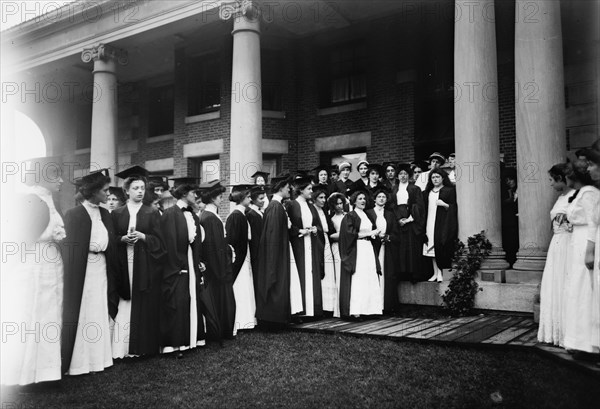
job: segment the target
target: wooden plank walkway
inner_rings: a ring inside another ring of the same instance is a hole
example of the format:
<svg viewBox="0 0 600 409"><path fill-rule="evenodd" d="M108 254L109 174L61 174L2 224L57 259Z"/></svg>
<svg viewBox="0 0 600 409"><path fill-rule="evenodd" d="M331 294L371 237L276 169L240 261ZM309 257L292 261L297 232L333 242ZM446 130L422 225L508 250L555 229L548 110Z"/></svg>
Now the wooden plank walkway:
<svg viewBox="0 0 600 409"><path fill-rule="evenodd" d="M300 331L323 333L336 333L395 340L412 340L422 342L447 343L464 345L501 346L505 347L530 348L545 355L551 356L559 361L586 371L600 377L600 367L592 363L576 361L564 349L537 343L537 336L538 326L531 318L497 314L482 315L456 318L419 318L383 317L368 319L359 322L342 320L338 318L331 318L295 325L291 328Z"/></svg>

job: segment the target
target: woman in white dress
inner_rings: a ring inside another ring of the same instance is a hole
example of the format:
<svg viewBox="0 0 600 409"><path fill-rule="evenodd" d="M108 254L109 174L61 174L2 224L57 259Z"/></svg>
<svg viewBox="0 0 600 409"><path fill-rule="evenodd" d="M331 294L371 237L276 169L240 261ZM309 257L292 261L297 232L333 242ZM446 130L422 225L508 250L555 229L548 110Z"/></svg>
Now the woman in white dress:
<svg viewBox="0 0 600 409"><path fill-rule="evenodd" d="M592 342L596 348L600 348L600 206L596 206L595 213L593 219L593 223L595 226L595 231L591 224L588 233L588 240L585 259L585 263L587 268L593 271L593 289L594 287L593 298L594 311L593 322L593 337ZM587 152L588 166L588 171L596 187L600 187L600 151L591 149Z"/></svg>
<svg viewBox="0 0 600 409"><path fill-rule="evenodd" d="M331 220L326 212L327 192L328 187L323 185L315 185L313 189L313 202L319 216L324 233L323 254L325 277L321 280L323 303L323 311L329 312L331 317L337 310L339 315L338 291L336 281L335 263L331 247L329 236L334 233L334 227Z"/></svg>
<svg viewBox="0 0 600 409"><path fill-rule="evenodd" d="M41 382L61 380L60 330L62 322L63 282L63 263L58 243L65 238L65 233L63 221L54 204L52 194L59 191L63 181L60 175L60 169L56 166L43 166L49 171L42 177L37 176L35 184L26 188L25 195L18 201L19 209L15 209L17 216L13 219L20 224L2 231L5 243L19 243L12 251L3 252L4 260L1 285L2 295L2 317L3 341L1 345L1 373L2 385L23 385ZM10 237L13 233L18 236Z"/></svg>
<svg viewBox="0 0 600 409"><path fill-rule="evenodd" d="M354 210L350 212L343 218L340 229L341 278L340 283L340 313L342 317L351 317L351 319L361 319L361 315L381 315L383 311L383 303L379 280L380 270L372 242L378 238L380 232L375 226L375 221L370 219L364 211L367 201L367 193L359 189L351 195L350 202L354 206Z"/></svg>
<svg viewBox="0 0 600 409"><path fill-rule="evenodd" d="M575 192L566 185L566 178L567 164L556 164L549 171L551 185L560 194L550 213L554 234L548 249L548 254L542 278L540 296L540 319L538 333L538 341L563 347L563 313L563 303L565 283L567 254L570 242L572 228L566 216L568 204L568 198Z"/></svg>
<svg viewBox="0 0 600 409"><path fill-rule="evenodd" d="M225 227L227 242L234 249L235 255L235 259L232 266L234 279L233 288L236 306L235 311L235 317L233 335L237 335L237 331L241 329L253 329L257 323L255 318L256 308L254 288L249 244L251 239L251 230L247 219L245 213L251 201L250 190L251 186L247 185L233 186L229 199L231 202L235 203L235 207L227 218Z"/></svg>
<svg viewBox="0 0 600 409"><path fill-rule="evenodd" d="M578 352L575 357L585 357L585 353L596 353L600 352L597 342L596 324L598 307L595 303L593 271L588 268L585 263L586 252L590 231L595 228L595 214L600 203L600 191L589 183L592 182L587 171L587 161L577 160L570 164L567 173L568 185L576 190L570 201L567 211L567 218L573 227L572 236L568 254L565 302L565 320L564 345L566 349Z"/></svg>
<svg viewBox="0 0 600 409"><path fill-rule="evenodd" d="M114 229L109 212L98 205L107 201L110 180L107 169L83 177L79 182L79 191L84 199L82 205L71 209L65 215L65 228L67 236L63 257L65 262L63 328L62 335L62 349L63 371L70 375L77 375L102 371L113 364L112 358L109 313L114 318L118 301L114 296L114 274L112 267Z"/></svg>
<svg viewBox="0 0 600 409"><path fill-rule="evenodd" d="M341 265L341 261L339 249L339 240L341 224L342 220L346 214L344 211L344 206L346 202L346 198L343 194L336 192L331 195L328 199L329 208L331 209L331 221L335 230L330 235L332 255L333 255L335 272L335 278L337 297L338 300L334 306L334 317L340 317L339 300L340 285Z"/></svg>

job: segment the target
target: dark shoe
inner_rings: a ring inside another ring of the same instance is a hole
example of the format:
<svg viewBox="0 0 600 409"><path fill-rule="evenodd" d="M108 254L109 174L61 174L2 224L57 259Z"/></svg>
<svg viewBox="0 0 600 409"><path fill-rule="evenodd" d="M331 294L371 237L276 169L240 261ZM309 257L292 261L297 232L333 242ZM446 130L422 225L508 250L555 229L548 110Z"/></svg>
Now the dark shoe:
<svg viewBox="0 0 600 409"><path fill-rule="evenodd" d="M184 356L182 352L178 352L176 356L176 359L183 359Z"/></svg>

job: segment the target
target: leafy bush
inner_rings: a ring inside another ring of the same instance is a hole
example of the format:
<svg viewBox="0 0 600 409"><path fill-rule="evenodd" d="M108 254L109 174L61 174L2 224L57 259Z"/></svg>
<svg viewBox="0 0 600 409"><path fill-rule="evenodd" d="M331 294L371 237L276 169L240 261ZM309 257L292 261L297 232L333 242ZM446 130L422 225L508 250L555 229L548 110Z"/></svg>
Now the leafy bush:
<svg viewBox="0 0 600 409"><path fill-rule="evenodd" d="M470 314L474 306L475 297L478 291L482 291L475 279L483 261L491 253L492 245L485 235L484 231L468 238L466 247L462 241L457 240L452 264L453 266L454 274L450 280L449 285L446 291L442 296L444 306L453 316L464 316Z"/></svg>

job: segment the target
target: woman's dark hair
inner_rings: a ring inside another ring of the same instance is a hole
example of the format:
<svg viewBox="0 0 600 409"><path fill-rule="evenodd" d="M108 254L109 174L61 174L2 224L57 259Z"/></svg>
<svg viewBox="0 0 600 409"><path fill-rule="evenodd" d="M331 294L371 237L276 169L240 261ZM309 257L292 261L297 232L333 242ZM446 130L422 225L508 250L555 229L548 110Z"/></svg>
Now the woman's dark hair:
<svg viewBox="0 0 600 409"><path fill-rule="evenodd" d="M263 190L252 190L250 196L251 194L251 200L252 202L256 201L259 196L262 195L266 195L266 192Z"/></svg>
<svg viewBox="0 0 600 409"><path fill-rule="evenodd" d="M387 188L383 187L379 187L374 190L372 198L373 198L374 201L380 193L384 193L386 196L386 201L389 201L390 199L389 192Z"/></svg>
<svg viewBox="0 0 600 409"><path fill-rule="evenodd" d="M588 161L592 162L599 166L600 166L600 150L593 149L589 149L587 153L587 157Z"/></svg>
<svg viewBox="0 0 600 409"><path fill-rule="evenodd" d="M233 192L229 195L229 201L236 203L234 204L239 204L247 197L251 196L251 194L249 190L245 190L241 191L237 191Z"/></svg>
<svg viewBox="0 0 600 409"><path fill-rule="evenodd" d="M82 184L79 188L79 192L84 199L89 200L95 194L106 186L111 181L110 177L106 176L102 176L97 178L94 182Z"/></svg>
<svg viewBox="0 0 600 409"><path fill-rule="evenodd" d="M133 176L128 177L125 181L123 185L123 189L126 193L128 191L131 185L134 181L143 181L144 183L145 188L147 188L148 184L147 180L142 176L137 175L133 175Z"/></svg>
<svg viewBox="0 0 600 409"><path fill-rule="evenodd" d="M313 203L316 199L318 197L322 194L325 194L327 200L327 193L324 189L320 188L313 188L313 192L311 197L313 201ZM327 206L327 201L326 199L325 206L326 208Z"/></svg>
<svg viewBox="0 0 600 409"><path fill-rule="evenodd" d="M202 193L202 195L201 199L204 204L212 204L215 199L216 198L223 193L224 193L225 189L224 187L220 187L222 188L213 189Z"/></svg>
<svg viewBox="0 0 600 409"><path fill-rule="evenodd" d="M359 195L364 195L366 199L367 197L367 193L365 192L366 191L361 190L354 192L350 197L350 204L354 206Z"/></svg>
<svg viewBox="0 0 600 409"><path fill-rule="evenodd" d="M452 187L454 187L453 186L450 180L449 181L448 173L442 169L436 168L437 169L432 169L429 173L428 177L428 181L425 190L427 193L433 189L432 177L435 173L436 174L440 175L442 178L442 182L443 186Z"/></svg>
<svg viewBox="0 0 600 409"><path fill-rule="evenodd" d="M336 192L331 194L327 200L330 209L334 209L337 205L338 200L341 200L345 204L346 198L342 193Z"/></svg>
<svg viewBox="0 0 600 409"><path fill-rule="evenodd" d="M301 191L302 191L308 187L310 185L312 185L311 180L307 178L307 180L303 180L294 184L294 188L296 195L299 195Z"/></svg>
<svg viewBox="0 0 600 409"><path fill-rule="evenodd" d="M175 205L177 199L176 199L172 196L167 196L169 197L164 197L160 199L158 204L160 209L164 212L167 209Z"/></svg>
<svg viewBox="0 0 600 409"><path fill-rule="evenodd" d="M149 190L145 190L144 196L142 200L143 204L146 205L150 206L156 201L160 199L159 195L158 195L151 190L147 189Z"/></svg>
<svg viewBox="0 0 600 409"><path fill-rule="evenodd" d="M589 173L587 170L588 166L588 161L584 160L577 159L569 163L565 173L566 177L573 181L579 182L585 185L589 185L594 184Z"/></svg>
<svg viewBox="0 0 600 409"><path fill-rule="evenodd" d="M566 173L568 170L568 164L566 163L560 163L552 166L548 171L549 175L551 176L554 181L559 182L561 181L566 183Z"/></svg>
<svg viewBox="0 0 600 409"><path fill-rule="evenodd" d="M196 186L189 184L184 184L180 185L172 191L172 196L176 198L176 199L180 199L185 196L191 191L196 189Z"/></svg>

